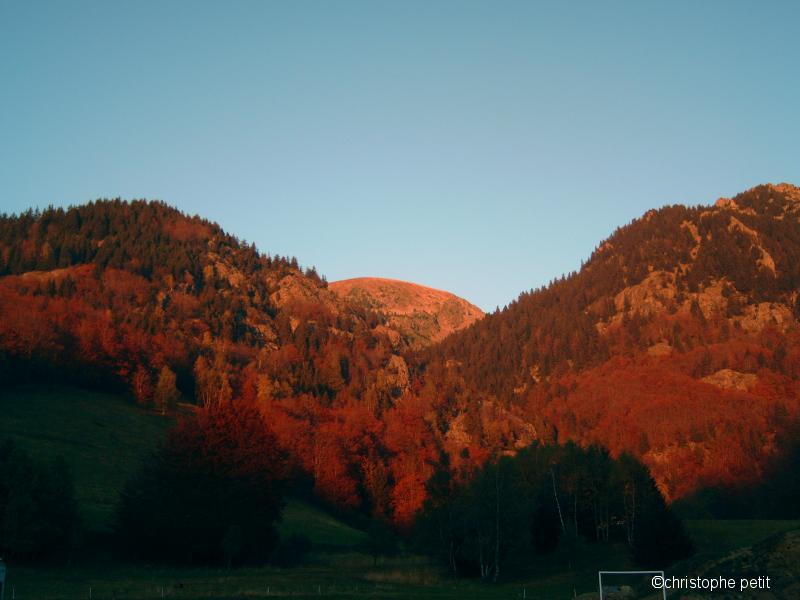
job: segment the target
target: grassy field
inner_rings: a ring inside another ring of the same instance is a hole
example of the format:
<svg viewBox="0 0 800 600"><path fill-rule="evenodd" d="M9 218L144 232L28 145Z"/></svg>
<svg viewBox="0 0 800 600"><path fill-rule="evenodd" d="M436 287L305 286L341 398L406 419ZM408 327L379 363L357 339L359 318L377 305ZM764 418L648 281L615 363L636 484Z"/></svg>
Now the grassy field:
<svg viewBox="0 0 800 600"><path fill-rule="evenodd" d="M308 565L287 569L271 567L234 569L230 571L222 569L166 568L141 565L131 566L117 564L33 569L16 568L10 571L9 585L13 586L17 599L34 598L43 600L88 598L91 590L91 598L127 600L152 598L201 599L284 598L376 598L487 599L538 598L550 600L573 598L573 594L596 591L597 566L558 570L499 584L483 583L473 580L455 580L435 567L425 558L411 555L381 560L375 565L372 558L360 553L340 551L335 553L315 554Z"/></svg>
<svg viewBox="0 0 800 600"><path fill-rule="evenodd" d="M282 537L292 534L302 534L312 541L315 548L331 550L351 550L362 545L367 537L365 533L344 523L303 500L290 498L283 512L283 518L277 527Z"/></svg>
<svg viewBox="0 0 800 600"><path fill-rule="evenodd" d="M294 517L300 518L304 527L311 521L319 522L306 532L318 531L322 539L341 544L336 551L314 553L309 564L287 569L268 567L227 570L208 568L167 568L113 563L65 568L12 569L9 582L18 599L35 598L44 600L89 598L98 599L138 600L165 598L185 599L330 598L441 599L520 599L565 600L596 591L597 571L631 568L624 547L588 547L571 565L558 563L564 559L554 556L543 557L524 574L512 581L495 584L453 579L422 557L407 554L378 562L358 551L359 532L342 533L347 527L334 521L329 528L323 525L326 516L311 505L293 503L285 527L294 527ZM729 549L754 543L775 533L800 526L796 521L691 521L686 524L697 539L698 557L715 558L726 554ZM676 566L667 573L679 575L692 572L691 563ZM344 541L349 538L355 545L348 549Z"/></svg>
<svg viewBox="0 0 800 600"><path fill-rule="evenodd" d="M125 600L159 598L192 599L311 598L396 598L467 599L536 598L555 600L596 591L597 571L632 568L625 546L584 546L571 557L557 553L537 558L512 581L495 585L454 579L425 558L405 552L395 558L381 558L377 564L361 550L367 534L348 525L307 502L295 499L288 501L279 529L282 535L300 533L311 539L314 548L307 564L293 568L261 567L229 570L209 568L168 568L126 563L95 557L88 561L76 557L72 565L29 568L10 565L6 598L25 599L112 599ZM60 387L24 387L0 394L0 437L10 436L38 457L63 456L72 467L80 509L88 525L97 532L108 528L119 489L146 454L160 441L171 421L138 408L118 396ZM676 574L691 573L697 565L786 530L800 528L799 521L719 521L699 520L685 522L698 547L696 556L672 569Z"/></svg>
<svg viewBox="0 0 800 600"><path fill-rule="evenodd" d="M0 392L0 438L11 438L35 457L47 459L63 457L70 466L74 479L76 496L82 520L89 531L106 531L110 526L119 491L125 482L151 450L157 446L171 423L170 419L145 411L120 396L60 386L23 386Z"/></svg>

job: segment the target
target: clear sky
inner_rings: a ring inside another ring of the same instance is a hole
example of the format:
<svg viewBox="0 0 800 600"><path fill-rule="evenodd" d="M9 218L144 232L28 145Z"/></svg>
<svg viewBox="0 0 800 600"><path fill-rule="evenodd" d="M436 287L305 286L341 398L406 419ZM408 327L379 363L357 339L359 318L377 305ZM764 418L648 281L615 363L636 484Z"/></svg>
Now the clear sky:
<svg viewBox="0 0 800 600"><path fill-rule="evenodd" d="M305 265L314 265L331 280L359 276L387 276L448 289L489 310L574 268L612 231L648 209L671 203L707 203L764 182L800 181L800 2L448 2L438 1L134 2L0 1L0 211L17 212L31 206L77 204L99 197L162 199L184 211L205 216L266 252L294 255Z"/></svg>

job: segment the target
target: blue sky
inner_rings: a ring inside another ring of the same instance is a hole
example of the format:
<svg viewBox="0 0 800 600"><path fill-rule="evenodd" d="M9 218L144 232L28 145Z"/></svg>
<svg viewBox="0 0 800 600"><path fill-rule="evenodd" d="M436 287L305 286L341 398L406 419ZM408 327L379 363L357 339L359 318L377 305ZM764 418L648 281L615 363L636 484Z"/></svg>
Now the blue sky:
<svg viewBox="0 0 800 600"><path fill-rule="evenodd" d="M0 13L0 210L13 213L32 206L77 204L99 197L156 198L214 220L265 252L296 255L303 265L314 265L331 280L359 276L391 276L450 290L489 310L574 268L612 231L648 209L672 203L707 203L764 182L800 182L800 3L794 2L300 2L1 2Z"/></svg>

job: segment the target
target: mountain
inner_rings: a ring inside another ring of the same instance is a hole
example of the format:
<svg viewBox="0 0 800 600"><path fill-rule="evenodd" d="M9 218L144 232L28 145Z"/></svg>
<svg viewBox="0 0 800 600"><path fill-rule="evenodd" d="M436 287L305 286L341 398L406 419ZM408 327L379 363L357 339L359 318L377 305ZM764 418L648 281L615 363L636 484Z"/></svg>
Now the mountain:
<svg viewBox="0 0 800 600"><path fill-rule="evenodd" d="M60 381L105 391L126 392L141 406L167 412L177 400L205 406L233 401L255 402L269 417L271 425L296 466L310 474L316 494L338 505L367 507L375 513L411 515L421 498L404 510L406 488L396 486L404 479L420 487L416 461L433 456L434 443L423 411L412 403L402 405L397 401L410 393L410 375L401 339L407 332L395 330L387 317L366 306L341 299L313 269L302 270L295 259L263 254L203 218L187 216L161 202L101 200L86 205L0 216L0 386L27 382Z"/></svg>
<svg viewBox="0 0 800 600"><path fill-rule="evenodd" d="M399 333L393 337L394 345L415 349L419 349L432 343L440 341L450 334L469 325L483 317L483 312L477 307L451 293L399 280L367 277L337 281L329 284L329 289L349 303L385 315L387 320L387 331Z"/></svg>
<svg viewBox="0 0 800 600"><path fill-rule="evenodd" d="M158 371L166 365L177 373L177 385L185 397L198 399L227 398L255 385L245 367L255 360L262 376L268 355L273 389L279 395L304 393L331 398L353 383L356 397L370 385L377 402L397 393L388 382L396 376L407 379L405 362L395 341L408 334L366 304L343 300L313 268L302 270L294 258L264 255L206 220L187 216L159 202L97 201L84 206L0 216L0 303L4 316L0 329L0 348L7 366L16 360L23 373L6 368L7 377L55 369L59 375L109 387L130 387L144 403L150 401ZM219 373L209 391L197 375L198 366L211 371L214 362ZM440 316L447 326L458 319L447 303L432 320ZM391 363L387 376L381 372ZM381 384L373 381L381 373Z"/></svg>
<svg viewBox="0 0 800 600"><path fill-rule="evenodd" d="M188 217L161 203L100 201L66 210L53 209L0 218L0 270L4 311L3 348L9 357L26 358L29 367L80 365L89 379L99 377L109 383L131 383L139 367L151 372L167 364L178 373L178 386L187 394L193 393L192 369L199 352L251 354L259 350L282 347L301 318L309 317L309 305L318 313L335 313L336 300L313 269L302 273L295 259L265 256L200 217ZM338 325L355 333L369 328L358 315L336 315L348 321Z"/></svg>
<svg viewBox="0 0 800 600"><path fill-rule="evenodd" d="M706 486L742 484L762 479L784 449L787 432L800 414L800 190L792 185L763 185L707 206L672 205L645 213L600 244L580 270L522 295L503 310L481 317L472 306L450 295L411 284L372 279L328 283L313 269L301 269L295 259L263 254L208 221L183 214L160 202L104 200L68 209L52 209L0 217L0 382L5 386L24 381L59 380L103 390L124 391L143 406L167 411L176 399L201 405L243 401L257 404L295 466L307 473L317 495L335 505L356 508L409 526L426 501L430 477L446 468L457 483L471 477L486 461L539 441L602 445L614 455L632 453L648 466L664 496L674 501Z"/></svg>
<svg viewBox="0 0 800 600"><path fill-rule="evenodd" d="M703 486L757 480L779 448L776 441L800 411L800 336L798 332L800 271L800 189L791 185L762 185L709 206L669 206L649 212L620 229L599 245L579 271L560 278L544 288L523 293L515 302L427 350L424 359L414 367L421 381L415 385L436 390L451 414L470 415L473 423L463 443L484 443L486 406L499 406L535 428L537 440L602 444L615 453L630 452L647 463L667 498L679 498ZM503 438L507 448L526 433L512 429Z"/></svg>

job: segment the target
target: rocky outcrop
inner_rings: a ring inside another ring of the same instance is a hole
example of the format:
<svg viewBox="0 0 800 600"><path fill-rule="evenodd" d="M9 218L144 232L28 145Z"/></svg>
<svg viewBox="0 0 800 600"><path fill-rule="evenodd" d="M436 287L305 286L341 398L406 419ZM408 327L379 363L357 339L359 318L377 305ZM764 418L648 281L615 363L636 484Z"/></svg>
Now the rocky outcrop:
<svg viewBox="0 0 800 600"><path fill-rule="evenodd" d="M668 356L672 354L673 350L672 346L666 341L662 341L647 348L648 355L653 356Z"/></svg>
<svg viewBox="0 0 800 600"><path fill-rule="evenodd" d="M728 229L730 231L739 231L750 238L756 251L760 253L760 257L756 262L762 267L768 270L775 276L776 272L775 262L773 258L761 244L758 234L752 229L748 227L735 217L731 217Z"/></svg>
<svg viewBox="0 0 800 600"><path fill-rule="evenodd" d="M757 304L750 305L745 308L744 315L737 320L743 329L749 332L754 333L761 331L767 326L773 326L781 331L785 331L795 323L795 319L789 307L781 303L762 302Z"/></svg>
<svg viewBox="0 0 800 600"><path fill-rule="evenodd" d="M614 302L616 310L620 312L634 311L644 315L665 310L668 302L676 297L675 274L667 271L653 271L641 282L626 288L616 295Z"/></svg>
<svg viewBox="0 0 800 600"><path fill-rule="evenodd" d="M386 384L392 391L394 389L403 391L407 389L409 385L409 373L407 365L404 359L397 355L391 355L387 364L383 369Z"/></svg>
<svg viewBox="0 0 800 600"><path fill-rule="evenodd" d="M338 311L338 299L328 288L298 273L292 273L279 279L276 290L270 298L278 308L306 305L315 307L316 310L323 309L334 314Z"/></svg>
<svg viewBox="0 0 800 600"><path fill-rule="evenodd" d="M757 383L757 376L753 374L740 372L729 369L723 369L701 379L703 381L722 389L732 389L742 391L746 391Z"/></svg>

